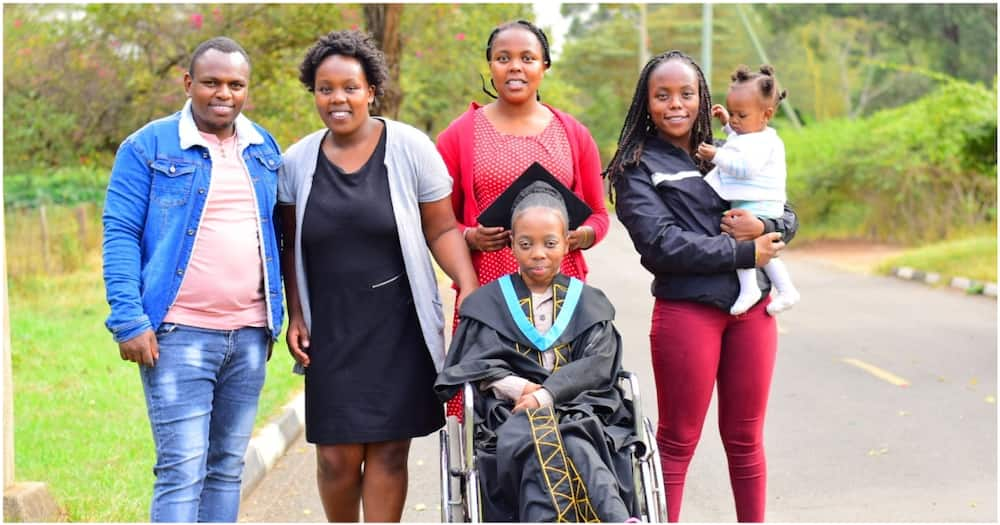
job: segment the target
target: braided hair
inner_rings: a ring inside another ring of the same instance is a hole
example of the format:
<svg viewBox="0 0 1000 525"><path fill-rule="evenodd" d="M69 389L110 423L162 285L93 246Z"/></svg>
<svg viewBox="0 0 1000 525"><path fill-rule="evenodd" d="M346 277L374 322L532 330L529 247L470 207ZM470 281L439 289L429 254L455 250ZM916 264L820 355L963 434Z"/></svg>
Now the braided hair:
<svg viewBox="0 0 1000 525"><path fill-rule="evenodd" d="M764 101L776 106L788 96L786 91L778 88L774 73L774 68L768 64L760 65L759 72L752 72L749 67L741 64L731 76L734 85L740 84L744 84L753 82L758 89L760 94Z"/></svg>
<svg viewBox="0 0 1000 525"><path fill-rule="evenodd" d="M522 19L506 22L495 27L488 37L487 44L485 51L485 57L488 63L492 60L492 46L495 39L499 34L506 30L514 28L521 28L529 31L536 36L542 48L543 60L543 64L549 68L551 65L551 59L549 41L544 31L533 23ZM497 99L498 95L489 91L485 84L485 79L481 76L483 92L492 98ZM536 92L536 98L540 101L540 95Z"/></svg>
<svg viewBox="0 0 1000 525"><path fill-rule="evenodd" d="M513 201L510 223L512 227L518 218L530 208L541 208L548 209L556 213L562 221L565 233L569 226L569 216L563 196L554 188L544 181L536 181L524 188Z"/></svg>
<svg viewBox="0 0 1000 525"><path fill-rule="evenodd" d="M618 140L618 148L603 175L614 183L627 167L636 165L640 160L645 142L648 138L657 134L657 129L649 113L648 106L648 85L651 74L659 65L674 60L683 62L694 70L698 79L699 101L698 115L693 126L689 147L691 151L697 150L697 146L704 142L713 143L711 120L711 95L705 78L700 68L692 58L680 51L672 50L651 58L644 67L637 82L634 95ZM714 165L705 159L692 158L701 173L707 173Z"/></svg>

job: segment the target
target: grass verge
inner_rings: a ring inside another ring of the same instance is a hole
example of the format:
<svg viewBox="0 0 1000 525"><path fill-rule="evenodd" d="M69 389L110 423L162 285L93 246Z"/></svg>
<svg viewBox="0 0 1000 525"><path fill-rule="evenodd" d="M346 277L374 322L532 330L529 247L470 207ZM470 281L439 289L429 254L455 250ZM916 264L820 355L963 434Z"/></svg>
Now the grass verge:
<svg viewBox="0 0 1000 525"><path fill-rule="evenodd" d="M155 455L140 379L135 365L120 361L113 340L102 324L108 312L98 262L91 263L86 270L62 276L17 279L9 283L14 405L16 479L46 482L60 504L66 508L71 521L100 522L147 522L148 508L154 477L152 471ZM275 416L302 384L300 377L291 375L292 360L283 344L276 346L268 371L257 419L258 428Z"/></svg>
<svg viewBox="0 0 1000 525"><path fill-rule="evenodd" d="M931 244L919 247L887 260L880 264L878 270L886 274L894 267L905 266L924 271L938 273L945 277L966 277L974 280L997 283L997 238L995 234L990 234ZM946 283L947 279L941 280Z"/></svg>

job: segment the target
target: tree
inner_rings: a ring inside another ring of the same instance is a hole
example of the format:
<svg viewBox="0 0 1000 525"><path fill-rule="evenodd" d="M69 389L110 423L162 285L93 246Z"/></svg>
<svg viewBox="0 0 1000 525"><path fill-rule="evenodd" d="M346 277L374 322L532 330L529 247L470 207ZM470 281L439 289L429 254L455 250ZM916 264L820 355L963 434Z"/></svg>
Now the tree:
<svg viewBox="0 0 1000 525"><path fill-rule="evenodd" d="M372 35L379 48L383 51L389 72L389 78L384 88L384 94L374 113L387 116L393 119L397 119L403 98L403 93L399 83L400 75L400 63L402 52L402 42L400 33L403 4L365 4L364 11L366 26Z"/></svg>
<svg viewBox="0 0 1000 525"><path fill-rule="evenodd" d="M398 4L83 4L79 5L13 4L4 7L4 168L11 169L99 162L104 166L122 139L149 120L174 112L185 102L181 82L195 45L220 33L234 38L246 47L252 62L251 95L245 111L286 146L320 125L309 92L299 83L297 67L308 47L333 28L369 29L379 42L389 62L391 78L379 112L411 123L435 135L466 108L470 100L490 101L481 89L489 72L483 52L489 32L500 23L519 18L533 19L531 4L438 4L405 7ZM932 90L940 73L993 86L996 76L996 5L771 4L752 6L764 44L791 98L808 119L861 116L919 98ZM563 13L574 18L569 36L540 90L544 101L578 116L591 130L605 157L611 154L637 78L636 7L632 4L563 4ZM649 4L647 13L650 52L679 49L697 58L701 47L701 10L698 4ZM719 3L714 12L714 65L710 87L720 101L735 65L759 63L733 9Z"/></svg>
<svg viewBox="0 0 1000 525"><path fill-rule="evenodd" d="M990 84L996 74L997 4L843 4L789 5L771 4L763 7L762 13L776 27L794 27L820 16L829 16L837 18L860 18L879 24L879 30L887 35L891 41L904 49L906 65L925 67L965 80Z"/></svg>
<svg viewBox="0 0 1000 525"><path fill-rule="evenodd" d="M635 35L638 27L638 10L632 4L601 4L595 9L584 6L563 4L563 14L573 16L570 33L559 62L560 77L579 91L576 103L582 109L578 116L590 130L606 161L614 153L623 121L634 92L639 73L637 66L638 40ZM701 48L701 5L650 5L647 9L648 50L654 55L677 48L698 60ZM718 99L724 95L731 71L740 63L754 63L749 39L742 30L734 10L716 9L713 19L713 46L716 66L709 87Z"/></svg>
<svg viewBox="0 0 1000 525"><path fill-rule="evenodd" d="M530 4L431 4L405 9L401 5L303 4L262 5L258 4L96 4L73 6L23 4L4 6L4 83L4 170L24 171L46 166L75 165L84 160L107 166L120 141L151 119L173 113L185 102L181 80L195 45L212 36L224 34L240 42L251 57L251 91L244 112L268 129L284 147L320 126L311 96L298 80L298 66L306 50L331 29L370 29L379 40L389 62L391 78L379 112L421 126L430 133L438 132L462 111L471 99L483 99L477 75L487 69L481 53L487 36L495 25L515 18L531 18ZM545 87L547 100L563 103L558 97L571 96L571 89L549 81Z"/></svg>
<svg viewBox="0 0 1000 525"><path fill-rule="evenodd" d="M843 115L857 117L884 108L898 106L927 94L936 84L934 76L938 73L988 86L993 84L997 71L997 9L995 4L966 5L956 4L769 4L754 7L770 30L769 46L784 61L813 79L810 88L816 118ZM832 97L818 97L816 93L830 89L846 99L839 110L831 111ZM803 58L812 61L803 65Z"/></svg>
<svg viewBox="0 0 1000 525"><path fill-rule="evenodd" d="M152 4L95 4L75 6L21 4L4 7L4 77L5 171L94 162L107 165L118 144L130 133L152 119L178 111L185 98L181 81L197 44L215 35L228 35L242 44L251 58L251 94L244 111L267 128L286 146L318 125L309 94L297 79L297 67L306 49L331 27L360 27L360 8L351 6L310 4L273 6L244 4L204 5Z"/></svg>
<svg viewBox="0 0 1000 525"><path fill-rule="evenodd" d="M413 124L434 137L467 108L470 100L488 101L481 87L489 76L484 54L487 38L494 27L503 22L520 18L531 18L531 6L527 4L427 4L405 10L402 17L403 53L400 60L400 80L407 99L400 112L400 119ZM549 85L546 79L543 89L547 92Z"/></svg>

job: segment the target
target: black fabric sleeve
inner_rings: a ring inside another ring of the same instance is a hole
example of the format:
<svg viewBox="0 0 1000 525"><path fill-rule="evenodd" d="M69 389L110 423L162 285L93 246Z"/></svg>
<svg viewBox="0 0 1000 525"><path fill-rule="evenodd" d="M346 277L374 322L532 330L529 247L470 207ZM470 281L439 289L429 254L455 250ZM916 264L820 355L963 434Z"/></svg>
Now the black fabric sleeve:
<svg viewBox="0 0 1000 525"><path fill-rule="evenodd" d="M754 242L755 241L750 240L746 241L736 241L736 246L735 265L737 269L752 268L756 267L756 250Z"/></svg>
<svg viewBox="0 0 1000 525"><path fill-rule="evenodd" d="M706 235L683 230L677 223L672 212L659 196L646 173L640 167L634 166L625 170L614 185L617 198L615 206L616 214L628 231L634 246L641 256L641 264L652 273L697 273L702 274L727 272L740 268L754 268L754 250L753 241L736 241L728 235Z"/></svg>
<svg viewBox="0 0 1000 525"><path fill-rule="evenodd" d="M594 325L574 341L573 354L578 357L554 371L541 385L551 393L555 404L559 405L573 400L581 393L594 390L601 391L614 387L620 365L620 357L621 339L610 320Z"/></svg>
<svg viewBox="0 0 1000 525"><path fill-rule="evenodd" d="M465 382L492 381L514 374L505 358L509 353L494 330L476 320L463 318L454 336L444 363L444 368L438 375L434 385L435 393L442 402L449 400L460 390Z"/></svg>
<svg viewBox="0 0 1000 525"><path fill-rule="evenodd" d="M782 217L774 219L764 218L759 218L764 225L764 233L768 233L776 231L782 233L782 241L787 244L794 238L797 232L798 226L797 216L792 206L786 202Z"/></svg>

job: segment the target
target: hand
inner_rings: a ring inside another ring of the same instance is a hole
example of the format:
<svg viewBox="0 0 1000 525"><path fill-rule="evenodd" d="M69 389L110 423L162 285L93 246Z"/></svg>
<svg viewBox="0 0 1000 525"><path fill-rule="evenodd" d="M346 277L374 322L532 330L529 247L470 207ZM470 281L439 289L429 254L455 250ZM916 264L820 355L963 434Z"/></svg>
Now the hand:
<svg viewBox="0 0 1000 525"><path fill-rule="evenodd" d="M534 393L534 392L539 390L543 387L537 383L529 382L525 384L522 390L521 395L522 396Z"/></svg>
<svg viewBox="0 0 1000 525"><path fill-rule="evenodd" d="M772 258L778 257L780 251L785 247L785 243L781 239L781 232L772 232L762 235L754 240L755 248L755 257L756 267L762 267L771 261Z"/></svg>
<svg viewBox="0 0 1000 525"><path fill-rule="evenodd" d="M480 224L473 228L469 228L464 235L467 244L470 250L476 250L484 252L498 251L509 245L510 237L509 232L502 227L486 227Z"/></svg>
<svg viewBox="0 0 1000 525"><path fill-rule="evenodd" d="M712 117L719 119L722 124L724 125L728 124L729 120L729 116L728 112L725 107L719 104L714 104L711 109L711 113Z"/></svg>
<svg viewBox="0 0 1000 525"><path fill-rule="evenodd" d="M696 157L705 160L713 160L716 154L716 148L714 145L706 143L702 143L698 145L698 149L696 153Z"/></svg>
<svg viewBox="0 0 1000 525"><path fill-rule="evenodd" d="M137 336L124 342L119 343L120 356L122 360L135 362L135 363L149 367L154 367L159 356L157 339L152 329L149 329Z"/></svg>
<svg viewBox="0 0 1000 525"><path fill-rule="evenodd" d="M529 409L535 409L540 408L540 404L535 396L531 394L522 394L522 395L514 406L513 411L518 412Z"/></svg>
<svg viewBox="0 0 1000 525"><path fill-rule="evenodd" d="M522 389L521 396L516 402L513 410L516 412L530 408L539 408L540 405L533 393L543 388L538 383L528 382Z"/></svg>
<svg viewBox="0 0 1000 525"><path fill-rule="evenodd" d="M568 235L568 245L569 251L580 249L581 250L592 247L596 239L596 235L592 227L588 226L581 226L575 230L570 231Z"/></svg>
<svg viewBox="0 0 1000 525"><path fill-rule="evenodd" d="M722 232L728 234L738 241L749 240L755 239L764 233L764 223L758 219L754 214L746 210L737 208L729 210L724 213L721 225Z"/></svg>
<svg viewBox="0 0 1000 525"><path fill-rule="evenodd" d="M304 320L300 317L290 318L288 329L286 335L286 341L290 353L295 360L304 367L308 367L310 363L310 359L307 352L310 344L308 330L305 325Z"/></svg>

